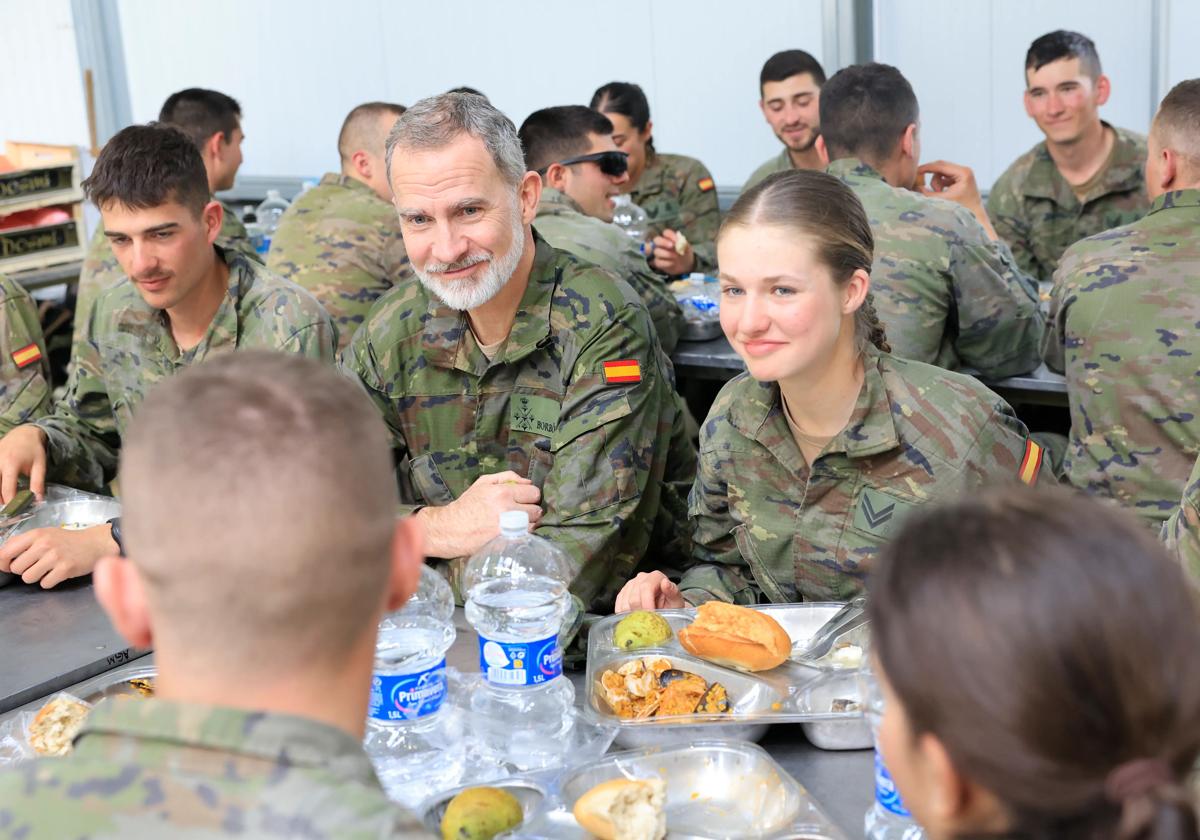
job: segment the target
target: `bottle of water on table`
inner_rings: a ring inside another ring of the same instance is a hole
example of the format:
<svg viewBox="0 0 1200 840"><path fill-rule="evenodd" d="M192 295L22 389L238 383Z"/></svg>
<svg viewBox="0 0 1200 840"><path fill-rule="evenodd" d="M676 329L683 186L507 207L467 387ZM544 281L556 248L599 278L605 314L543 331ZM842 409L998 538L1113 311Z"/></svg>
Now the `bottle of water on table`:
<svg viewBox="0 0 1200 840"><path fill-rule="evenodd" d="M884 703L882 692L867 660L858 675L866 715L871 728L875 746L874 761L875 800L865 816L865 835L868 840L923 840L924 832L914 821L910 812L905 807L879 752L879 728L883 713Z"/></svg>
<svg viewBox="0 0 1200 840"><path fill-rule="evenodd" d="M566 555L549 541L529 533L529 516L521 510L500 514L500 534L470 559L463 573L461 589L466 600L466 616L479 635L481 670L486 680L471 696L471 728L479 747L488 757L529 771L562 763L573 722L574 687L562 674L562 654L558 634L572 603L568 590L570 568Z"/></svg>
<svg viewBox="0 0 1200 840"><path fill-rule="evenodd" d="M268 190L267 198L257 206L255 215L261 236L255 243L256 251L264 255L269 251L272 239L281 217L290 205L288 201L282 197L278 190Z"/></svg>
<svg viewBox="0 0 1200 840"><path fill-rule="evenodd" d="M455 639L453 594L447 580L425 565L416 592L400 610L387 614L379 624L364 746L389 797L411 808L416 806L429 795L457 785L465 767L462 725L443 704L447 692L445 654Z"/></svg>

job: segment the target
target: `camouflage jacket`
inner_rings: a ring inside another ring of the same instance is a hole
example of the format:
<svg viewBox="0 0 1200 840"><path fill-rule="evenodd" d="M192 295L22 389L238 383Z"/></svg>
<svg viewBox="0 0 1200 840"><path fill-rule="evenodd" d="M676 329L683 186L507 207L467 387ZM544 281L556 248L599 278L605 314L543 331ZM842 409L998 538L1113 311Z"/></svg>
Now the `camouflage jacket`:
<svg viewBox="0 0 1200 840"><path fill-rule="evenodd" d="M491 362L481 352L463 312L434 301L419 282L403 283L380 299L342 356L342 366L365 386L393 434L401 498L406 511L422 505L444 505L456 499L481 475L511 470L531 479L542 491L543 516L536 533L559 544L582 570L571 587L587 608L604 613L653 540L658 550L685 528L684 496L695 471L695 454L684 433L666 359L654 337L647 311L628 285L535 237L536 251L528 283L506 342Z"/></svg>
<svg viewBox="0 0 1200 840"><path fill-rule="evenodd" d="M954 499L981 486L1022 480L1054 482L1050 468L1041 469L1040 452L1008 405L974 378L869 350L864 356L864 382L848 426L826 446L810 469L784 416L777 383L759 382L743 373L723 386L701 430L699 471L689 500L694 566L685 573L679 586L690 603L716 598L736 603L846 600L861 592L872 561L906 515L925 503Z"/></svg>
<svg viewBox="0 0 1200 840"><path fill-rule="evenodd" d="M51 401L48 359L37 307L29 293L17 282L0 275L0 435L23 423L29 422L48 413Z"/></svg>
<svg viewBox="0 0 1200 840"><path fill-rule="evenodd" d="M1015 161L998 179L990 192L987 203L988 214L998 235L1008 243L1020 268L1040 281L1050 281L1065 250L1075 242L1114 227L1127 224L1140 218L1149 206L1143 174L1147 150L1145 137L1116 127L1116 141L1109 167L1103 179L1080 201L1070 185L1060 174L1043 141Z"/></svg>
<svg viewBox="0 0 1200 840"><path fill-rule="evenodd" d="M400 231L396 211L390 203L379 198L369 186L349 176L329 173L313 188L300 195L283 215L273 236L266 262L269 269L307 289L325 306L338 328L341 348L346 345L374 303L386 290L413 275Z"/></svg>
<svg viewBox="0 0 1200 840"><path fill-rule="evenodd" d="M103 292L94 305L85 341L69 375L66 392L51 414L35 422L48 436L49 478L80 489L101 490L114 476L122 433L150 387L184 367L235 349L271 349L332 361L336 352L336 331L320 304L304 290L269 273L262 265L237 252L216 250L229 266L229 288L203 340L195 347L182 352L174 341L165 312L148 306L133 283L122 283Z"/></svg>
<svg viewBox="0 0 1200 840"><path fill-rule="evenodd" d="M1052 294L1050 323L1043 347L1047 366L1066 375L1071 417L1070 441L1063 464L1064 475L1075 487L1116 501L1157 526L1175 509L1185 480L1200 449L1200 355L1194 340L1200 312L1200 188L1167 193L1157 198L1144 218L1075 243L1062 257Z"/></svg>
<svg viewBox="0 0 1200 840"><path fill-rule="evenodd" d="M75 838L189 837L194 838L247 837L359 838L433 838L412 816L388 799L360 743L348 733L316 721L288 715L177 703L153 698L105 699L92 711L69 756L33 760L0 771L0 835L28 840Z"/></svg>
<svg viewBox="0 0 1200 840"><path fill-rule="evenodd" d="M673 295L666 287L665 280L651 269L631 238L614 225L584 214L578 204L560 191L547 187L543 189L534 225L538 232L552 246L575 255L585 262L607 269L629 283L647 307L662 347L667 354L673 351L683 329L683 313Z"/></svg>
<svg viewBox="0 0 1200 840"><path fill-rule="evenodd" d="M827 171L849 184L864 205L876 241L871 282L876 307L894 354L952 370L964 365L974 368L986 379L1000 379L1037 368L1044 322L1034 281L1018 269L1004 243L991 241L972 213L958 204L890 186L877 171L859 160L850 158L832 162Z"/></svg>
<svg viewBox="0 0 1200 840"><path fill-rule="evenodd" d="M1198 458L1184 486L1180 503L1162 527L1161 537L1168 549L1181 564L1193 583L1200 584L1200 458Z"/></svg>
<svg viewBox="0 0 1200 840"><path fill-rule="evenodd" d="M774 173L788 171L795 168L790 156L788 148L785 146L781 152L758 167L751 175L742 188L741 193L745 192Z"/></svg>
<svg viewBox="0 0 1200 840"><path fill-rule="evenodd" d="M113 252L101 224L96 230L89 244L79 276L75 309L72 343L72 359L76 356L82 343L86 338L84 330L90 318L96 300L103 291L124 281L126 277ZM244 225L230 207L222 203L224 211L222 225L215 244L222 248L237 251L261 263L261 258L256 252Z"/></svg>
<svg viewBox="0 0 1200 840"><path fill-rule="evenodd" d="M649 220L647 239L661 234L664 229L682 230L693 248L697 260L693 271L712 274L716 271L715 242L720 223L720 213L715 183L708 169L698 160L685 156L655 152L649 159L637 185L631 193L632 200L646 212Z"/></svg>

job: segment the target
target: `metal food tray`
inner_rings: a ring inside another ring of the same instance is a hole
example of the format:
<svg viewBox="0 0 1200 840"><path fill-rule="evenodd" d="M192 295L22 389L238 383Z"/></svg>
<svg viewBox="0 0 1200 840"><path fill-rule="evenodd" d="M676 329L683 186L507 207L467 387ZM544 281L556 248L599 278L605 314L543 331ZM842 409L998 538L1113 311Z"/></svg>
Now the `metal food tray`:
<svg viewBox="0 0 1200 840"><path fill-rule="evenodd" d="M668 840L698 840L702 838L770 838L774 840L846 840L845 836L829 819L802 786L759 746L742 742L707 740L684 746L643 749L611 754L597 761L548 776L515 777L487 784L510 792L522 805L524 820L519 827L498 837L508 840L572 840L592 837L577 824L571 812L577 800L595 785L616 778L662 778L666 783L666 819ZM420 809L424 826L440 836L440 823L449 801L465 787L434 796Z"/></svg>
<svg viewBox="0 0 1200 840"><path fill-rule="evenodd" d="M871 747L870 731L861 712L832 712L833 698L860 699L854 671L819 667L790 660L771 670L754 673L745 672L708 662L685 651L677 638L678 631L695 620L695 609L657 610L672 628L672 637L658 645L632 650L617 647L613 640L614 629L625 614L610 616L592 626L589 636L584 707L588 714L619 726L615 741L622 747L645 747L690 742L704 737L755 741L761 738L772 723L801 723L810 742L821 749L861 749ZM644 656L669 659L672 667L698 674L709 682L720 682L726 689L731 706L730 713L657 716L640 720L619 719L598 692L602 673ZM802 651L818 629L843 606L839 603L815 603L759 605L751 608L767 613L783 627L793 642L793 651Z"/></svg>
<svg viewBox="0 0 1200 840"><path fill-rule="evenodd" d="M16 516L0 524L0 542L26 531L45 527L62 527L68 525L88 527L105 523L121 514L121 505L119 501L112 499L95 498L50 501L36 505L31 512ZM0 573L0 586L10 582L19 576L9 573Z"/></svg>
<svg viewBox="0 0 1200 840"><path fill-rule="evenodd" d="M722 335L722 330L719 320L715 319L686 319L680 336L681 340L690 341L707 341Z"/></svg>

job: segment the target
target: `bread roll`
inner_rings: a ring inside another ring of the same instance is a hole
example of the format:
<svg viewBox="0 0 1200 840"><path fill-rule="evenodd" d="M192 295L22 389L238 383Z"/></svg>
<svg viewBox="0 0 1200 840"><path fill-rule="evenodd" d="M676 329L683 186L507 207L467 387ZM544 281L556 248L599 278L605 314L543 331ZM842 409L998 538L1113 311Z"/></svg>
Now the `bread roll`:
<svg viewBox="0 0 1200 840"><path fill-rule="evenodd" d="M39 710L29 728L28 734L30 745L38 755L59 756L68 754L71 750L74 737L82 727L90 711L90 706L65 695L59 695L47 703Z"/></svg>
<svg viewBox="0 0 1200 840"><path fill-rule="evenodd" d="M573 809L573 815L581 827L602 840L661 840L666 834L665 813L665 783L659 778L633 779L618 778L598 784L578 799Z"/></svg>
<svg viewBox="0 0 1200 840"><path fill-rule="evenodd" d="M761 671L776 667L788 659L791 651L791 639L781 625L765 613L719 601L710 601L701 605L692 624L680 630L677 635L684 649L695 655L714 663L746 671Z"/></svg>

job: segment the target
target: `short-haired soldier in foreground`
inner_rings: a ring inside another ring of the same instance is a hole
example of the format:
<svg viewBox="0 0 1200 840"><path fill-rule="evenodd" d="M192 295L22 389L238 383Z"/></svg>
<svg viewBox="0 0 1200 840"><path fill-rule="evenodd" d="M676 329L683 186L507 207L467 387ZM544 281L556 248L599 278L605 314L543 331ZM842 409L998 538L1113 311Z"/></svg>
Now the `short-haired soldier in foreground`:
<svg viewBox="0 0 1200 840"><path fill-rule="evenodd" d="M241 148L243 140L240 105L231 97L217 91L198 88L189 88L172 94L163 104L158 118L160 123L174 126L189 137L199 152L205 168L210 195L232 188L243 158ZM103 290L123 282L126 278L101 224L89 244L78 282L71 356L77 355L96 299ZM245 227L231 208L222 204L223 214L216 244L225 249L239 251L254 260L259 260Z"/></svg>
<svg viewBox="0 0 1200 840"><path fill-rule="evenodd" d="M646 308L626 283L547 244L531 227L541 192L541 177L527 170L514 124L486 100L473 94L447 93L420 101L399 118L387 144L389 176L407 250L420 282L405 282L382 297L341 357L343 366L365 386L392 431L403 501L426 526L426 555L442 559L468 556L497 534L501 511L524 509L540 534L564 549L581 569L571 589L589 608L608 604L653 544L656 556L667 555L685 516L682 499L694 473L695 450L672 434L679 422L669 369Z"/></svg>
<svg viewBox="0 0 1200 840"><path fill-rule="evenodd" d="M536 231L553 247L572 253L584 261L610 270L631 285L648 308L661 345L668 354L673 351L683 328L683 315L672 293L666 287L666 281L654 272L632 239L612 224L613 198L628 180L626 153L618 150L613 139L613 125L606 116L583 106L561 106L537 110L522 123L518 133L524 151L527 168L541 175L543 186L534 223Z"/></svg>
<svg viewBox="0 0 1200 840"><path fill-rule="evenodd" d="M204 165L192 142L174 127L150 125L128 127L109 140L83 188L99 209L113 250L130 281L103 291L96 303L63 397L48 416L15 428L0 439L0 495L5 503L16 494L19 477L28 475L31 489L40 496L48 479L81 489L100 491L115 477L122 436L150 386L188 366L223 353L249 348L270 349L333 361L337 334L322 306L304 290L269 273L261 264L214 245L222 225L223 207L210 197ZM0 571L10 571L47 588L90 571L99 557L116 550L108 524L77 531L49 528L30 530L0 545Z"/></svg>
<svg viewBox="0 0 1200 840"><path fill-rule="evenodd" d="M1100 119L1099 108L1108 101L1112 84L1103 72L1094 42L1081 33L1059 30L1039 37L1031 45L1025 58L1025 109L1046 138L1020 157L997 180L988 197L987 208L998 234L1009 244L1021 269L1043 282L1051 279L1065 250L1077 240L1138 220L1149 207L1142 171L1146 156L1146 139L1140 134L1110 125Z"/></svg>
<svg viewBox="0 0 1200 840"><path fill-rule="evenodd" d="M391 199L391 190L387 181L384 151L387 135L396 119L404 112L404 106L383 102L371 102L355 107L345 119L337 142L342 172L325 174L318 185L298 196L279 221L266 261L269 268L311 292L329 312L339 330L339 347L345 347L375 302L387 289L413 277Z"/></svg>
<svg viewBox="0 0 1200 840"><path fill-rule="evenodd" d="M1200 360L1194 337L1200 318L1200 93L1200 78L1178 83L1163 100L1152 124L1146 168L1146 187L1153 200L1148 215L1135 222L1085 239L1067 249L1056 273L1044 353L1048 367L1066 374L1072 426L1062 476L1079 490L1119 502L1157 529L1174 509L1200 447L1200 383L1197 376Z"/></svg>
<svg viewBox="0 0 1200 840"><path fill-rule="evenodd" d="M1018 269L1007 246L995 239L970 169L941 161L920 167L919 107L911 85L895 67L875 63L848 67L835 74L823 87L820 107L823 145L831 162L827 171L846 182L861 200L870 221L875 242L872 278L876 306L896 355L954 370L961 366L971 366L986 378L997 379L1029 371L1038 365L1043 322L1034 281ZM926 172L933 174L933 189L923 189L924 195L911 189Z"/></svg>
<svg viewBox="0 0 1200 840"><path fill-rule="evenodd" d="M421 566L419 527L413 519L398 520L386 429L361 391L324 364L282 354L252 352L196 366L151 390L129 430L121 458L126 558L106 557L95 568L96 594L117 629L134 646L155 648L155 697L107 699L91 712L70 756L38 759L0 772L0 827L25 838L191 836L426 837L413 818L387 798L362 748L377 626L383 611L399 608L415 589Z"/></svg>

